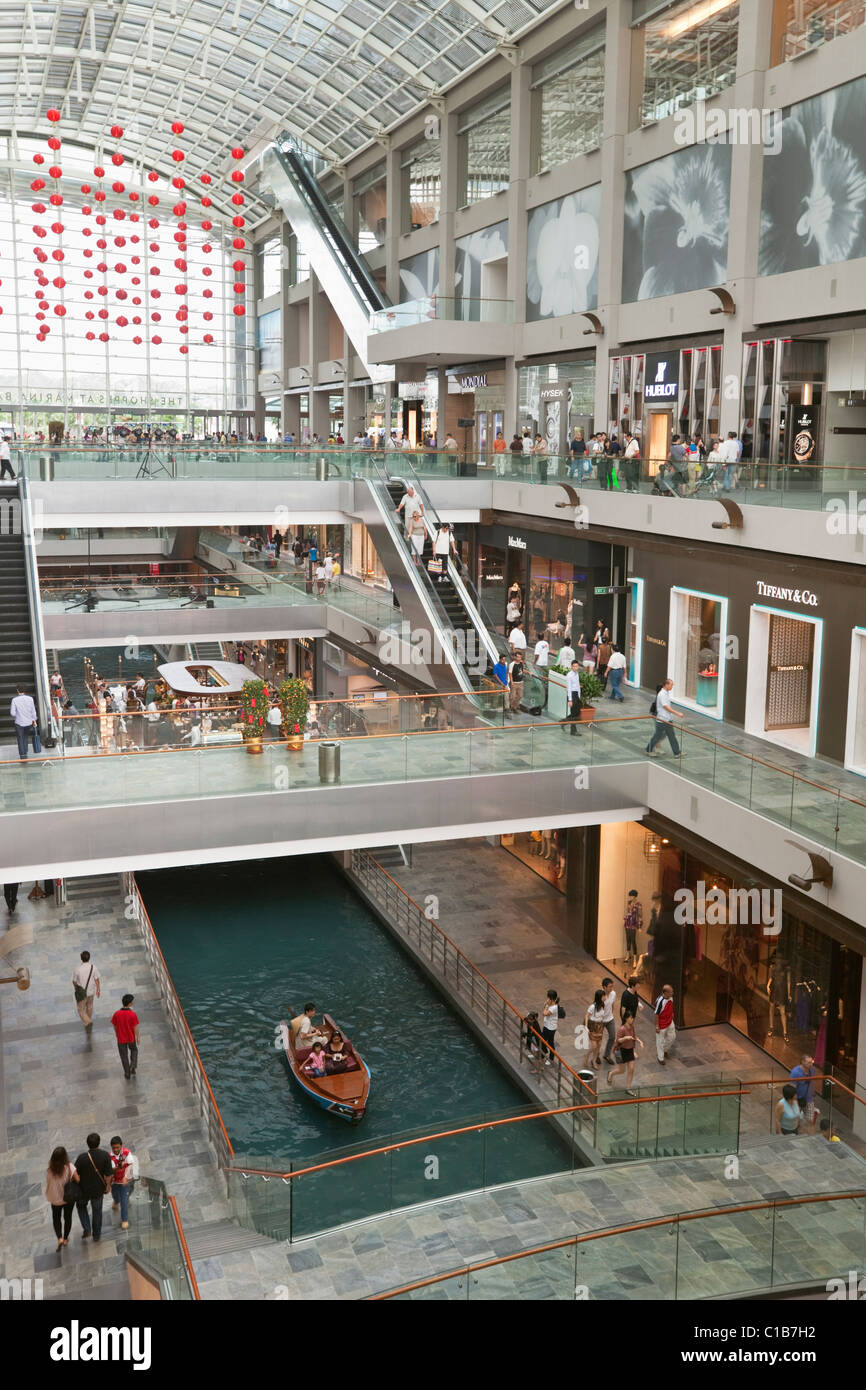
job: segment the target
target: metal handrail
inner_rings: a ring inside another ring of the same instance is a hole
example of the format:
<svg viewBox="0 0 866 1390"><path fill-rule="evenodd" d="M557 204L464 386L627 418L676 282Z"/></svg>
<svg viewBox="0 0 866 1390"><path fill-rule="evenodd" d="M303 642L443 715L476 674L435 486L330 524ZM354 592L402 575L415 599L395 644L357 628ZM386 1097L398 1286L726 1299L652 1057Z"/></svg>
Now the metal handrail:
<svg viewBox="0 0 866 1390"><path fill-rule="evenodd" d="M846 1200L861 1200L866 1197L866 1191L823 1194L810 1194L798 1197L713 1208L692 1212L677 1213L640 1222L585 1233L471 1265L466 1265L371 1296L366 1301L385 1301L415 1290L437 1284L456 1277L467 1276L484 1269L495 1267L556 1249L575 1248L582 1244L597 1240L680 1223L748 1212Z"/></svg>
<svg viewBox="0 0 866 1390"><path fill-rule="evenodd" d="M739 1097L751 1094L748 1089L734 1089L687 1092L661 1096L642 1097L607 1101L586 1102L576 1106L560 1107L497 1120L479 1121L472 1124L394 1142L368 1150L287 1172L233 1165L226 1168L227 1172L272 1178L288 1181L360 1160L399 1151L418 1145L426 1145L433 1141L468 1133L479 1133L501 1127L539 1119L548 1120L558 1116L618 1107L644 1104L651 1105L666 1101L678 1101L733 1096Z"/></svg>
<svg viewBox="0 0 866 1390"><path fill-rule="evenodd" d="M180 1045L182 1056L199 1102L200 1115L206 1117L208 1137L215 1149L220 1167L226 1167L234 1155L234 1150L224 1124L206 1073L133 873L129 872L123 875L126 909L133 908L131 920L135 921L145 946L168 1016L171 1027Z"/></svg>

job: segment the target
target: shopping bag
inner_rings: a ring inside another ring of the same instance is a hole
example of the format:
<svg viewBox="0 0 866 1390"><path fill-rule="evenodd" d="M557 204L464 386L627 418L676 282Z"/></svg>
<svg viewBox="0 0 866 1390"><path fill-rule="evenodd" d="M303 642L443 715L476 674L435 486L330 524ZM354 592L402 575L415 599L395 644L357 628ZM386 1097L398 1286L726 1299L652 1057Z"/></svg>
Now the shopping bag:
<svg viewBox="0 0 866 1390"><path fill-rule="evenodd" d="M443 564L442 560L435 558L428 560L427 565L428 571L432 574L441 575L443 571Z"/></svg>

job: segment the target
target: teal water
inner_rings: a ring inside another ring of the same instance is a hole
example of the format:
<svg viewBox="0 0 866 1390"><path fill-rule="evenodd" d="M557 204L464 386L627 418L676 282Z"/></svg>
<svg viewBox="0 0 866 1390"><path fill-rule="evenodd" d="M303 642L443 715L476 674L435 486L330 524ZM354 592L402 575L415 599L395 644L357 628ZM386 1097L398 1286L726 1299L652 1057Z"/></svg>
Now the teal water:
<svg viewBox="0 0 866 1390"><path fill-rule="evenodd" d="M356 895L327 856L303 857L140 873L137 881L236 1153L275 1160L285 1169L290 1161L312 1162L329 1151L376 1146L398 1131L430 1132L484 1116L535 1110ZM308 999L335 1017L370 1067L372 1079L367 1114L355 1127L316 1108L296 1087L281 1052L274 1049L274 1025L300 1010ZM463 1183L484 1164L488 1181L561 1170L571 1164L564 1145L548 1123L532 1121L500 1130L484 1147L476 1133L450 1142L449 1153ZM416 1169L423 1155L412 1150Z"/></svg>
<svg viewBox="0 0 866 1390"><path fill-rule="evenodd" d="M84 679L84 657L89 658L98 675L114 683L120 678L131 682L139 673L151 679L155 674L157 661L161 660L152 646L140 646L134 658L127 655L127 647L113 647L85 647L61 650L57 653L58 667L62 675L67 693L81 714L85 713L89 698ZM135 614L130 612L130 631L134 628Z"/></svg>

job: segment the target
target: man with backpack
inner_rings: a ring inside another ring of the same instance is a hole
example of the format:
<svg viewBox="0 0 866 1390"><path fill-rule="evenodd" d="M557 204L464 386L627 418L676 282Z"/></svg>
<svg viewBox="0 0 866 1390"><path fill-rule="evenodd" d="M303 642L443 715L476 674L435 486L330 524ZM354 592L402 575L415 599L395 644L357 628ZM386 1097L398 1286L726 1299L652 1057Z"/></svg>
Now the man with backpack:
<svg viewBox="0 0 866 1390"><path fill-rule="evenodd" d="M542 1015L542 1037L550 1052L554 1052L556 1047L556 1032L560 1019L565 1019L565 1011L560 1002L556 989L548 989ZM545 1065L550 1066L550 1058L545 1058Z"/></svg>

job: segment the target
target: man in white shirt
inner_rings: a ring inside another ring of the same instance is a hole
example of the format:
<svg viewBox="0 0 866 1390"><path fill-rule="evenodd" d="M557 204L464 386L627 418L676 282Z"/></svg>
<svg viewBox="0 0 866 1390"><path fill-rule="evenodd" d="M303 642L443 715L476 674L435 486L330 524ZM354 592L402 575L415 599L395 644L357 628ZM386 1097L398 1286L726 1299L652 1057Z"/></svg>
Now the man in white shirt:
<svg viewBox="0 0 866 1390"><path fill-rule="evenodd" d="M740 459L742 447L734 431L729 431L727 439L720 443L719 450L720 457L726 465L723 484L724 491L730 491L736 482L736 466Z"/></svg>
<svg viewBox="0 0 866 1390"><path fill-rule="evenodd" d="M626 491L633 492L639 492L640 464L640 443L636 436L627 431L625 435L625 447L623 457L623 479Z"/></svg>
<svg viewBox="0 0 866 1390"><path fill-rule="evenodd" d="M315 576L317 588L317 594L320 596L324 595L327 577L326 567L323 560L317 566L315 572Z"/></svg>
<svg viewBox="0 0 866 1390"><path fill-rule="evenodd" d="M582 705L580 679L580 663L574 658L566 678L566 694L568 710L565 723L569 723L571 735L582 736L577 726L580 720Z"/></svg>
<svg viewBox="0 0 866 1390"><path fill-rule="evenodd" d="M612 652L605 669L605 673L609 680L611 688L609 699L624 701L624 697L621 692L621 685L627 665L626 659L624 655L614 643Z"/></svg>
<svg viewBox="0 0 866 1390"><path fill-rule="evenodd" d="M544 638L540 638L537 642L534 649L534 656L536 665L540 668L547 668L549 663L550 644Z"/></svg>
<svg viewBox="0 0 866 1390"><path fill-rule="evenodd" d="M280 739L282 731L283 716L281 707L278 701L274 701L271 705L267 717L267 722L271 738L276 739Z"/></svg>
<svg viewBox="0 0 866 1390"><path fill-rule="evenodd" d="M605 1050L604 1061L609 1064L613 1064L614 1060L612 1053L617 1028L614 1011L617 996L611 977L605 977L602 982L602 988L604 992L603 1005L604 1011L602 1020L607 1034L607 1044Z"/></svg>
<svg viewBox="0 0 866 1390"><path fill-rule="evenodd" d="M568 670L575 661L575 650L570 644L566 644L559 650L556 661L556 664Z"/></svg>
<svg viewBox="0 0 866 1390"><path fill-rule="evenodd" d="M89 951L82 951L80 958L81 964L75 969L72 979L78 1013L87 1032L92 1029L94 998L101 996L100 974L92 962Z"/></svg>
<svg viewBox="0 0 866 1390"><path fill-rule="evenodd" d="M513 652L521 655L526 652L527 640L524 632L519 623L512 629L508 639Z"/></svg>
<svg viewBox="0 0 866 1390"><path fill-rule="evenodd" d="M332 556L329 553L325 558L324 564L326 581L329 583L333 580L334 574L334 561Z"/></svg>
<svg viewBox="0 0 866 1390"><path fill-rule="evenodd" d="M670 694L674 683L672 678L668 678L658 692L656 696L655 730L646 749L647 755L656 756L655 747L664 737L668 738L674 756L678 757L682 756L680 748L673 730L673 716L683 718L682 712L673 708Z"/></svg>
<svg viewBox="0 0 866 1390"><path fill-rule="evenodd" d="M11 465L11 451L8 437L4 435L0 435L0 481L8 475L11 480L15 480L15 475Z"/></svg>
<svg viewBox="0 0 866 1390"><path fill-rule="evenodd" d="M413 485L409 484L405 493L395 509L395 514L399 516L400 512L403 511L403 520L405 532L409 534L412 528L412 520L413 512L420 512L423 516L423 506L417 496Z"/></svg>
<svg viewBox="0 0 866 1390"><path fill-rule="evenodd" d="M14 722L20 760L26 760L28 755L28 738L32 737L34 753L41 753L42 749L39 737L37 711L32 697L26 693L22 687L17 687L17 693L10 704L10 715Z"/></svg>

